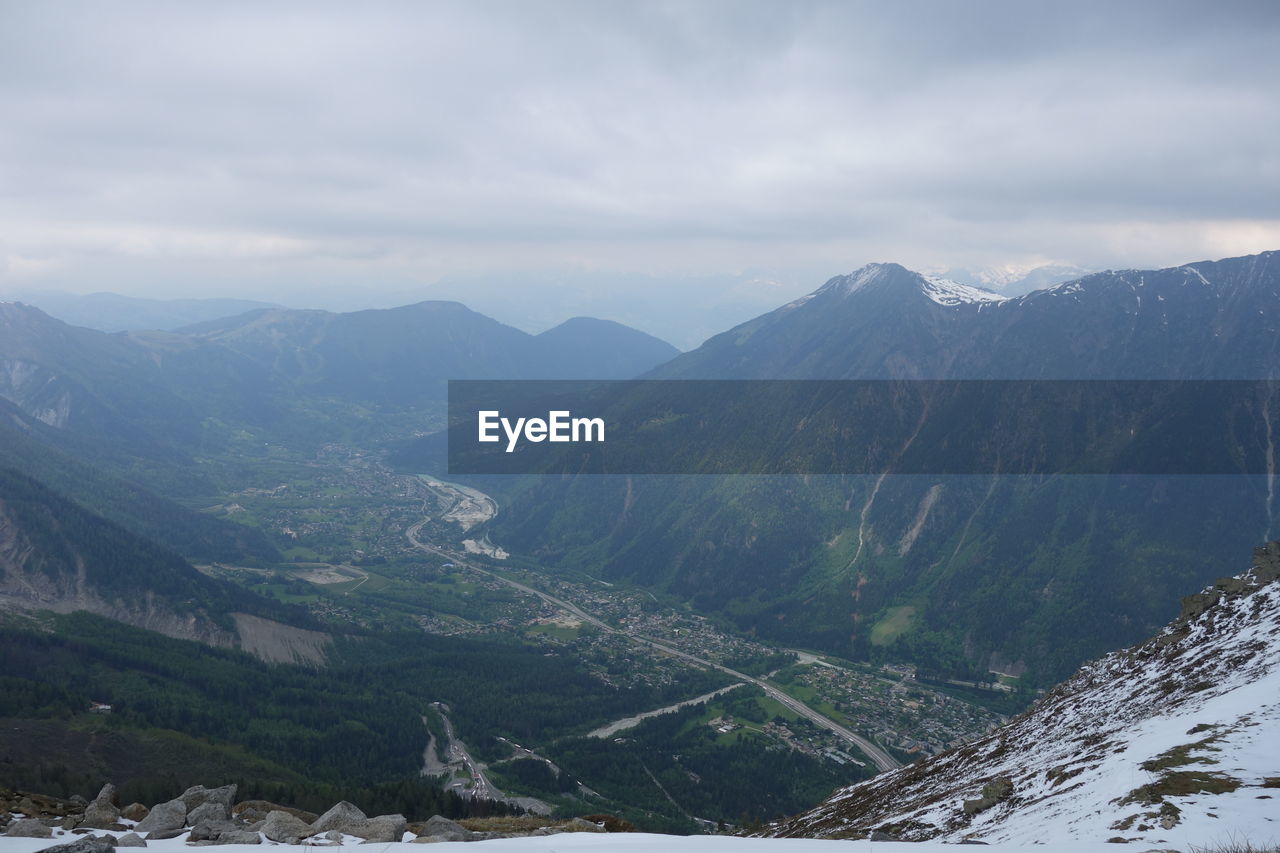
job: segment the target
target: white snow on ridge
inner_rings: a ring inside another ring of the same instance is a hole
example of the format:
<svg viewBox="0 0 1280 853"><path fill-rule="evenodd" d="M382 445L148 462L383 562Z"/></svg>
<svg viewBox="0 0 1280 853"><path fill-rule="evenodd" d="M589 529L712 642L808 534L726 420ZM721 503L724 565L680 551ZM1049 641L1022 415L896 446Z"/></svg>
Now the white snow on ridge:
<svg viewBox="0 0 1280 853"><path fill-rule="evenodd" d="M997 293L961 283L948 279L931 276L922 276L924 283L922 290L929 299L938 304L948 306L967 304L996 303L1006 301L1010 298Z"/></svg>
<svg viewBox="0 0 1280 853"><path fill-rule="evenodd" d="M875 281L885 274L890 265L878 263L871 263L847 275L834 278L813 294L837 292L843 296L847 296L858 291L867 285Z"/></svg>
<svg viewBox="0 0 1280 853"><path fill-rule="evenodd" d="M1148 643L1100 658L1045 696L1032 711L985 738L914 767L903 768L842 791L813 812L775 827L774 834L838 837L864 826L902 826L902 835L952 842L972 838L1011 849L1058 839L1084 845L1116 838L1180 850L1237 840L1262 845L1280 842L1280 789L1272 787L1280 776L1280 580L1245 594L1226 598L1192 620L1175 622ZM962 808L965 800L978 800L985 784L999 778L1012 783L1011 796L969 817Z"/></svg>

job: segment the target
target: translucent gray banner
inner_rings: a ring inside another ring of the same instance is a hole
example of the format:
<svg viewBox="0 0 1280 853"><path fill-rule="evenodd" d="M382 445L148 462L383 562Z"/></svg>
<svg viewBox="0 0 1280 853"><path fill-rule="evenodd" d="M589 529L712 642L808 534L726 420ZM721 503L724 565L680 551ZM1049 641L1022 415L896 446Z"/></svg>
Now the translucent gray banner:
<svg viewBox="0 0 1280 853"><path fill-rule="evenodd" d="M448 470L453 474L1143 474L1272 474L1276 468L1273 424L1280 426L1280 381L1014 380L693 381L675 380L596 382L466 380L449 382Z"/></svg>

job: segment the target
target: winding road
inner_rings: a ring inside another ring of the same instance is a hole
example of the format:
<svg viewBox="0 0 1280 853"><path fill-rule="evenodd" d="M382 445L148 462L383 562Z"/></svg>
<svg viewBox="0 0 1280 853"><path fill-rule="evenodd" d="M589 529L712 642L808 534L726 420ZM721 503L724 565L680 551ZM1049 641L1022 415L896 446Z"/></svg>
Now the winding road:
<svg viewBox="0 0 1280 853"><path fill-rule="evenodd" d="M715 662L681 651L660 640L616 628L574 604L476 565L468 560L465 555L424 543L418 538L421 529L429 519L424 519L406 530L406 537L414 547L447 559L472 571L482 574L527 594L532 595L602 630L625 637L634 642L701 667L718 670L735 678L758 686L770 697L795 713L832 732L856 746L883 772L903 766L882 748L801 702L768 681L751 676Z"/></svg>

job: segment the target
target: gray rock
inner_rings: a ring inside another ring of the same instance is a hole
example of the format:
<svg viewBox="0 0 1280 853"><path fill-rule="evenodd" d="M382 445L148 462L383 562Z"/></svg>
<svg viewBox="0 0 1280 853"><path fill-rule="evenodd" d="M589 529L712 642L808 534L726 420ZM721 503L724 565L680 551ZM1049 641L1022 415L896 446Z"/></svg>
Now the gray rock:
<svg viewBox="0 0 1280 853"><path fill-rule="evenodd" d="M87 805L89 801L82 796L78 794L74 794L68 799L73 803L82 807Z"/></svg>
<svg viewBox="0 0 1280 853"><path fill-rule="evenodd" d="M426 822L424 836L437 838L444 841L472 841L478 838L479 834L466 829L459 824L440 815L435 815Z"/></svg>
<svg viewBox="0 0 1280 853"><path fill-rule="evenodd" d="M983 797L983 798L964 800L962 808L965 814L970 815L978 814L992 807L999 802L995 799Z"/></svg>
<svg viewBox="0 0 1280 853"><path fill-rule="evenodd" d="M140 832L156 833L183 829L186 824L187 807L182 799L177 799L158 804L152 808L146 817L138 823L136 829ZM154 838L154 834L147 837Z"/></svg>
<svg viewBox="0 0 1280 853"><path fill-rule="evenodd" d="M39 853L111 853L115 849L116 841L113 837L107 835L99 836L87 835L75 841L46 848Z"/></svg>
<svg viewBox="0 0 1280 853"><path fill-rule="evenodd" d="M349 831L351 827L360 825L367 820L367 815L353 804L347 801L341 801L332 807L318 818L311 826L313 834L319 834L336 829L346 834L356 834Z"/></svg>
<svg viewBox="0 0 1280 853"><path fill-rule="evenodd" d="M142 803L135 802L124 807L119 811L122 818L134 821L140 821L146 818L150 810Z"/></svg>
<svg viewBox="0 0 1280 853"><path fill-rule="evenodd" d="M219 803L226 809L229 815L237 790L237 786L233 784L212 789L199 785L189 788L180 797L188 812L192 811L208 803Z"/></svg>
<svg viewBox="0 0 1280 853"><path fill-rule="evenodd" d="M180 828L171 829L150 831L146 836L147 841L165 840L176 838L185 834L187 830L185 826Z"/></svg>
<svg viewBox="0 0 1280 853"><path fill-rule="evenodd" d="M146 841L134 832L130 832L117 837L117 847L147 847Z"/></svg>
<svg viewBox="0 0 1280 853"><path fill-rule="evenodd" d="M224 823L230 820L231 814L229 808L221 802L209 801L189 810L186 817L188 825L194 826L200 823Z"/></svg>
<svg viewBox="0 0 1280 853"><path fill-rule="evenodd" d="M29 818L16 820L10 823L5 833L5 837L36 838L51 838L53 834L51 828L39 820Z"/></svg>
<svg viewBox="0 0 1280 853"><path fill-rule="evenodd" d="M1221 598L1221 593L1216 590L1204 593L1198 593L1183 597L1181 601L1180 620L1187 620L1196 618L1218 603Z"/></svg>
<svg viewBox="0 0 1280 853"><path fill-rule="evenodd" d="M226 821L204 821L196 823L191 829L188 841L200 841L217 839L222 833L239 830L241 828L227 819Z"/></svg>
<svg viewBox="0 0 1280 853"><path fill-rule="evenodd" d="M232 814L248 824L264 820L271 811L282 811L292 814L308 824L313 824L318 818L317 814L263 800L247 800L237 803L232 809Z"/></svg>
<svg viewBox="0 0 1280 853"><path fill-rule="evenodd" d="M349 834L361 838L368 842L398 842L402 840L407 828L407 822L404 815L385 815L369 818L357 824L351 826L349 830L343 830Z"/></svg>
<svg viewBox="0 0 1280 853"><path fill-rule="evenodd" d="M603 826L580 817L575 817L566 822L566 830L573 832L588 832L603 833L607 831Z"/></svg>
<svg viewBox="0 0 1280 853"><path fill-rule="evenodd" d="M221 833L218 837L216 843L219 844L245 844L252 845L261 843L262 839L260 833L243 830L234 830Z"/></svg>
<svg viewBox="0 0 1280 853"><path fill-rule="evenodd" d="M992 799L998 801L1008 798L1013 792L1013 784L1011 780L1007 778L999 778L989 782L983 787L982 792L983 798Z"/></svg>
<svg viewBox="0 0 1280 853"><path fill-rule="evenodd" d="M98 798L86 805L81 825L92 828L105 829L117 825L121 815L120 810L108 799L104 799L101 793ZM114 788L111 793L114 794Z"/></svg>
<svg viewBox="0 0 1280 853"><path fill-rule="evenodd" d="M891 834L878 830L874 830L870 833L869 840L873 842L897 842L902 840Z"/></svg>
<svg viewBox="0 0 1280 853"><path fill-rule="evenodd" d="M116 787L111 783L107 782L100 790L94 801L100 801L116 805L118 804Z"/></svg>
<svg viewBox="0 0 1280 853"><path fill-rule="evenodd" d="M266 817L260 832L269 840L281 843L296 843L315 834L315 829L291 814L280 811L273 811Z"/></svg>

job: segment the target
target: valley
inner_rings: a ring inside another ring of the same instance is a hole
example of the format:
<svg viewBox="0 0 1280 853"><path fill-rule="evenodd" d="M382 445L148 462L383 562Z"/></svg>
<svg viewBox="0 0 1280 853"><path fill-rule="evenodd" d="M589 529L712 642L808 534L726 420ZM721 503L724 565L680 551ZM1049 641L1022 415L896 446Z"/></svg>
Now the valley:
<svg viewBox="0 0 1280 853"><path fill-rule="evenodd" d="M735 632L732 628L644 590L476 551L465 543L488 542L486 528L499 510L497 502L479 490L427 476L392 475L361 453L329 447L323 452L324 467L300 466L305 477L242 491L233 498L256 518L267 520L293 543L296 563L261 569L207 564L201 570L309 609L316 617L357 629L406 627L446 637L506 637L578 660L603 683L621 687L672 685L688 670L719 674L733 687L750 684L756 691L742 704L723 688L645 712L586 736L602 741L598 749L617 749L659 711L695 710L705 727L724 745L748 744L763 757L778 749L800 753L835 774L882 771L980 735L1001 721L1004 715L915 680L910 668L882 668L779 647ZM563 792L542 790L523 778L497 785L487 769L501 777L509 758L489 749L485 760L444 758L465 749L450 726L435 746L448 768L449 788L467 796L546 798ZM554 760L562 747L537 739L525 745ZM609 789L608 779L586 777L577 781L592 793ZM335 545L334 524L342 525L352 544Z"/></svg>

